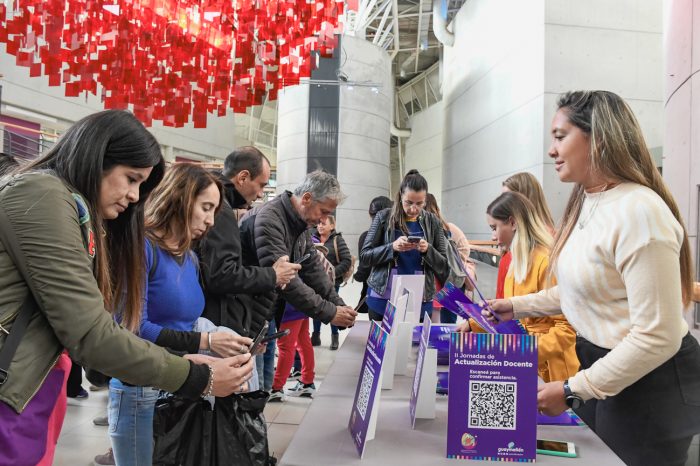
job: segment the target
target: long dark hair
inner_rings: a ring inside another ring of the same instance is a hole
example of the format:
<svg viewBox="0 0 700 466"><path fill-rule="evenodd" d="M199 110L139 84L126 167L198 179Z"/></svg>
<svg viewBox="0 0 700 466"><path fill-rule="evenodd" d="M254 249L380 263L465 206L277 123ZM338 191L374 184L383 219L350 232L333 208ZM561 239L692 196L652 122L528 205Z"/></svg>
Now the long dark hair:
<svg viewBox="0 0 700 466"><path fill-rule="evenodd" d="M165 165L158 142L130 112L118 110L108 110L87 116L72 126L46 155L22 168L21 172L42 169L49 169L81 195L88 204L95 234L96 252L94 274L105 301L106 309L141 310L144 291L145 266L144 255L144 204L148 196L163 177ZM140 168L153 168L149 177L140 185L139 202L132 204L114 220L105 220L98 209L102 179L106 172L118 165Z"/></svg>
<svg viewBox="0 0 700 466"><path fill-rule="evenodd" d="M406 214L403 208L402 199L402 195L408 190L417 191L415 192L425 191L427 194L428 188L428 184L426 180L418 171L419 170L411 169L404 177L399 189L396 194L390 220L390 225L394 228L400 229L404 234L408 234L408 229L405 218Z"/></svg>

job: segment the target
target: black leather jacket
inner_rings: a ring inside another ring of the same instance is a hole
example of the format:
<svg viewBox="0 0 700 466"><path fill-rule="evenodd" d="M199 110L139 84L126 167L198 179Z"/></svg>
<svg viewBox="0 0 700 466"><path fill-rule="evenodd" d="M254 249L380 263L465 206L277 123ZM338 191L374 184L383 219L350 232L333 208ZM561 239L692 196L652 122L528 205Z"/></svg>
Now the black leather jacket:
<svg viewBox="0 0 700 466"><path fill-rule="evenodd" d="M385 291L391 268L395 266L397 255L392 246L394 239L394 225L388 225L392 209L388 208L377 214L368 232L360 254L360 262L373 267L366 283L376 292L382 295ZM435 277L443 284L449 275L449 267L446 256L447 252L447 244L441 224L435 215L424 211L418 219L429 247L425 254L422 254L422 261L425 275L425 282L423 302L433 300L435 293Z"/></svg>

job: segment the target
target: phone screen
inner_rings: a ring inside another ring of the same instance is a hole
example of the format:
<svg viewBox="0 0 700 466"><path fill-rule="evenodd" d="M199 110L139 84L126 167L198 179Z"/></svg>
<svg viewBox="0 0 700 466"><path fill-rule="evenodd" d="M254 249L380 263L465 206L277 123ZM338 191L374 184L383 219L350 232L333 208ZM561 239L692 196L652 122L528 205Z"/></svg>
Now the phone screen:
<svg viewBox="0 0 700 466"><path fill-rule="evenodd" d="M419 243L422 238L418 236L408 236L407 240L411 243Z"/></svg>
<svg viewBox="0 0 700 466"><path fill-rule="evenodd" d="M537 449L557 452L568 453L569 451L569 443L561 441L543 440L537 440Z"/></svg>

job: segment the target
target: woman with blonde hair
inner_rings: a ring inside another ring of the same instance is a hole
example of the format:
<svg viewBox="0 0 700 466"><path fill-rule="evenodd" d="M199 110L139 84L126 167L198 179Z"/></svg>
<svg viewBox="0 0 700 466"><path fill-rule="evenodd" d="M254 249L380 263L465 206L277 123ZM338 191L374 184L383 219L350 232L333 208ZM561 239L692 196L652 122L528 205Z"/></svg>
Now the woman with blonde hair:
<svg viewBox="0 0 700 466"><path fill-rule="evenodd" d="M533 205L535 211L548 229L553 233L555 226L552 215L547 203L542 186L534 175L528 172L522 172L512 175L502 182L502 188L503 192L515 192L523 194Z"/></svg>
<svg viewBox="0 0 700 466"><path fill-rule="evenodd" d="M538 409L545 414L556 415L571 406L624 462L631 465L684 465L692 436L700 431L700 345L690 333L682 312L690 303L693 285L693 271L687 234L677 205L656 168L633 112L619 96L607 91L578 91L561 95L552 125L552 142L549 153L561 181L575 183L550 255L550 268L559 285L535 294L490 302L491 308L504 319L564 314L578 332L576 348L582 370L566 381L549 382L538 389Z"/></svg>
<svg viewBox="0 0 700 466"><path fill-rule="evenodd" d="M553 239L544 221L539 217L534 206L526 197L519 193L504 192L487 207L487 220L493 232L493 239L512 253L512 260L504 282L504 294L507 298L535 293L549 287L548 267L549 263L549 252ZM538 375L546 382L559 380L563 381L577 372L579 365L575 350L576 333L563 314L543 317L528 317L520 320L529 334L538 336ZM460 330L466 330L472 322L460 323Z"/></svg>
<svg viewBox="0 0 700 466"><path fill-rule="evenodd" d="M541 185L535 176L527 172L521 172L508 177L502 184L502 192L516 192L522 194L532 202L535 211L545 224L545 225L553 237L555 233L554 222ZM502 249L502 253L498 269L496 289L496 298L500 299L504 297L503 289L506 275L510 266L512 256L507 249Z"/></svg>

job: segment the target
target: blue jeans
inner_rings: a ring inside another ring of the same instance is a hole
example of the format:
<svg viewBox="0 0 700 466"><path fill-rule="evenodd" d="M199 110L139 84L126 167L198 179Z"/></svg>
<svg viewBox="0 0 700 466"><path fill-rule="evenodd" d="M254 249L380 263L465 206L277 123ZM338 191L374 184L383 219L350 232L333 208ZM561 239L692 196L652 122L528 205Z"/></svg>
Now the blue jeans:
<svg viewBox="0 0 700 466"><path fill-rule="evenodd" d="M109 403L108 410L109 432L116 464L120 466L148 466L152 465L153 449L153 423L154 407L160 390L150 387L128 386L113 378L110 382L109 391Z"/></svg>
<svg viewBox="0 0 700 466"><path fill-rule="evenodd" d="M272 340L267 343L266 351L264 353L256 355L256 365L258 373L259 388L266 391L271 391L275 372L275 362L276 340ZM268 335L270 335L277 332L276 323L273 319L269 324Z"/></svg>

